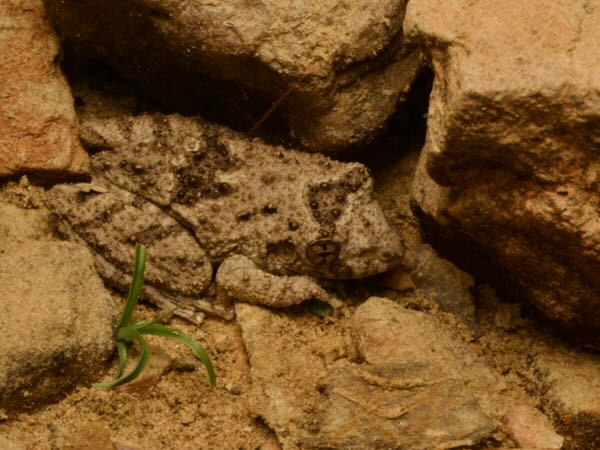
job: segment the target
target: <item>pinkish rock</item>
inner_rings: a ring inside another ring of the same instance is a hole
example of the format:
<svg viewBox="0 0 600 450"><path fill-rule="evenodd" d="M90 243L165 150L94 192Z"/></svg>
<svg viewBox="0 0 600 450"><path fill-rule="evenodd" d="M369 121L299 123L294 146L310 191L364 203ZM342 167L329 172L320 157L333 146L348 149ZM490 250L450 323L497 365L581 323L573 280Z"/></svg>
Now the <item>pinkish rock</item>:
<svg viewBox="0 0 600 450"><path fill-rule="evenodd" d="M88 165L87 155L79 142L76 132L76 118L72 99L67 83L60 71L58 63L60 49L57 37L47 24L44 10L41 0L0 0L2 15L0 19L0 103L0 177L28 173L47 175L58 177L86 173Z"/></svg>
<svg viewBox="0 0 600 450"><path fill-rule="evenodd" d="M405 31L412 42L422 45L431 58L435 79L429 108L426 146L413 186L414 204L427 233L446 254L452 254L470 269L513 297L529 301L568 333L591 346L600 347L600 106L600 69L598 49L600 42L600 8L592 2L581 0L509 0L495 3L464 0L412 0L407 7Z"/></svg>
<svg viewBox="0 0 600 450"><path fill-rule="evenodd" d="M516 443L524 447L529 447L537 449L553 449L560 450L564 442L564 438L556 433L549 420L542 412L537 409L527 405L517 405L508 411L506 417L506 427L509 434Z"/></svg>

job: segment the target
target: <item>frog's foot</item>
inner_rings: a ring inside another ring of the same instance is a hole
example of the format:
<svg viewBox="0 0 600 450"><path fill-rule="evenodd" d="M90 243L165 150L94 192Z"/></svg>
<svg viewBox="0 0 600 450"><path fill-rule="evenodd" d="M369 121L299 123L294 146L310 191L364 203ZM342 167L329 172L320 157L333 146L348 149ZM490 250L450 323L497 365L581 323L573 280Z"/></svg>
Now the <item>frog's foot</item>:
<svg viewBox="0 0 600 450"><path fill-rule="evenodd" d="M216 274L217 294L219 302L223 304L231 300L274 307L286 307L314 299L326 302L336 310L343 305L342 301L322 288L315 279L308 276L279 276L268 273L261 269L249 258L241 255L235 255L226 259L220 266Z"/></svg>
<svg viewBox="0 0 600 450"><path fill-rule="evenodd" d="M220 317L226 320L231 320L234 316L234 312L232 308L217 304L208 299L193 297L188 297L179 295L175 296L163 293L161 290L150 286L144 287L144 296L148 298L154 304L164 311L173 311L173 314L199 325L206 314Z"/></svg>

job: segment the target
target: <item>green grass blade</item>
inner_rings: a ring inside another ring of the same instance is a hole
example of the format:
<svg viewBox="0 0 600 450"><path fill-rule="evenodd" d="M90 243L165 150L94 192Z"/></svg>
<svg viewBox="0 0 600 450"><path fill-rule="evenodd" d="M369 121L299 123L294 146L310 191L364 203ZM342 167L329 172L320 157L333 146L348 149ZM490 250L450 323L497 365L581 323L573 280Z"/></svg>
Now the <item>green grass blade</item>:
<svg viewBox="0 0 600 450"><path fill-rule="evenodd" d="M138 377L148 364L151 354L150 348L147 342L140 333L138 333L136 329L129 328L129 332L133 340L139 344L140 348L140 356L135 368L127 374L116 378L109 382L105 383L97 383L93 385L93 387L102 388L113 388L131 381ZM134 334L137 337L133 338Z"/></svg>
<svg viewBox="0 0 600 450"><path fill-rule="evenodd" d="M216 376L213 365L207 352L201 344L188 335L164 325L154 323L138 329L139 333L161 336L171 338L177 340L192 350L201 362L207 369L210 385L215 387L216 381Z"/></svg>
<svg viewBox="0 0 600 450"><path fill-rule="evenodd" d="M115 382L119 380L122 375L124 368L126 364L127 356L127 349L125 344L121 342L116 342L116 346L118 351L119 362L117 371L117 375L115 377L111 382L103 383L96 383L92 384L92 387L97 388L112 388L116 386Z"/></svg>
<svg viewBox="0 0 600 450"><path fill-rule="evenodd" d="M116 341L116 345L118 352L119 361L118 366L116 378L118 378L122 376L126 364L127 358L127 349L126 345L122 342Z"/></svg>
<svg viewBox="0 0 600 450"><path fill-rule="evenodd" d="M128 292L126 304L117 329L127 326L130 322L133 311L136 305L143 286L144 274L146 257L146 253L144 247L138 243L135 248L135 266L132 281Z"/></svg>

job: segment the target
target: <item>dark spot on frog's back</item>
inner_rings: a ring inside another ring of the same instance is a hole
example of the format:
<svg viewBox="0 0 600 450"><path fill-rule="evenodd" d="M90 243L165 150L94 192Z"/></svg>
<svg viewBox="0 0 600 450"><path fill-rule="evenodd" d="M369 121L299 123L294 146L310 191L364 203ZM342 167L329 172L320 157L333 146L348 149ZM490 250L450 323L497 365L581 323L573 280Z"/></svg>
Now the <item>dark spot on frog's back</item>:
<svg viewBox="0 0 600 450"><path fill-rule="evenodd" d="M164 227L164 226L157 224L153 224L145 228L134 235L130 239L133 243L138 242L143 244L147 246L151 243L158 241L164 238L169 235L179 232L179 227L177 226Z"/></svg>
<svg viewBox="0 0 600 450"><path fill-rule="evenodd" d="M178 184L175 197L175 202L183 204L192 204L201 199L206 198L213 199L229 195L235 192L235 188L226 182L217 182L215 178L217 171L224 172L233 170L239 167L240 163L237 159L231 155L228 149L220 140L217 133L208 133L205 137L207 142L206 149L188 153L185 165L177 170L176 177Z"/></svg>
<svg viewBox="0 0 600 450"><path fill-rule="evenodd" d="M361 166L350 169L341 179L312 184L308 186L306 196L307 203L314 218L322 226L329 230L335 229L335 224L342 214L347 204L347 198L350 193L355 193L371 178L367 168Z"/></svg>
<svg viewBox="0 0 600 450"><path fill-rule="evenodd" d="M249 211L244 211L242 212L241 212L236 215L236 220L244 222L249 221L253 214Z"/></svg>
<svg viewBox="0 0 600 450"><path fill-rule="evenodd" d="M265 215L271 215L277 213L277 207L273 206L275 205L267 204L269 205L265 205L262 209L262 213Z"/></svg>

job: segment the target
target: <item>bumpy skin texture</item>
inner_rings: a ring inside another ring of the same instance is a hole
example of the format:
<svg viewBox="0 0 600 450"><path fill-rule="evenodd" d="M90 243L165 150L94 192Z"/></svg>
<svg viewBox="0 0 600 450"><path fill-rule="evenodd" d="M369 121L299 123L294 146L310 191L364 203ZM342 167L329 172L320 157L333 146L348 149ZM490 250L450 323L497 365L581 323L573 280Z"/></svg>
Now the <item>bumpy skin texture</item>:
<svg viewBox="0 0 600 450"><path fill-rule="evenodd" d="M85 145L96 152L92 157L93 182L74 185L59 185L49 191L48 205L66 224L68 233L86 241L99 256L103 275L117 285L123 285L131 266L134 242L140 242L149 247L148 282L177 303L176 297L192 297L207 294L211 283L211 264L219 264L231 255L244 255L259 268L274 275L302 275L333 279L361 278L384 271L396 264L403 248L399 238L390 227L380 207L373 197L372 178L362 164L337 162L321 155L301 153L248 140L230 130L176 115L144 115L104 119L83 119L81 135ZM289 299L281 301L281 306L291 303Z"/></svg>

